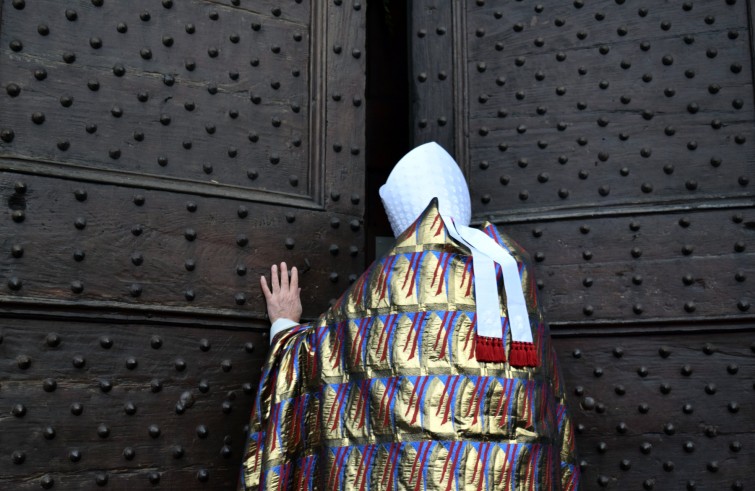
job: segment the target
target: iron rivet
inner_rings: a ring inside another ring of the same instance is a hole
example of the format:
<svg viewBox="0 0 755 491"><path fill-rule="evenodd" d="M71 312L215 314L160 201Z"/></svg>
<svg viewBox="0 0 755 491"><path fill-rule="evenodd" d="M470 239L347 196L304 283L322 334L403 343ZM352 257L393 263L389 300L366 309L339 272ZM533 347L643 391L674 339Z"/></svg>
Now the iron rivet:
<svg viewBox="0 0 755 491"><path fill-rule="evenodd" d="M197 473L197 480L201 482L207 482L209 479L209 471L206 469L200 469Z"/></svg>
<svg viewBox="0 0 755 491"><path fill-rule="evenodd" d="M23 285L22 281L19 278L15 277L11 277L10 279L9 277L7 284L9 289L13 291L17 291L21 289Z"/></svg>
<svg viewBox="0 0 755 491"><path fill-rule="evenodd" d="M185 452L183 447L180 445L175 445L172 449L172 454L175 459L179 459L182 458Z"/></svg>
<svg viewBox="0 0 755 491"><path fill-rule="evenodd" d="M158 379L152 379L150 383L150 388L153 393L157 393L161 391L163 386L162 382Z"/></svg>
<svg viewBox="0 0 755 491"><path fill-rule="evenodd" d="M106 349L109 349L113 347L113 341L111 337L109 336L102 336L100 339L100 346L101 346Z"/></svg>
<svg viewBox="0 0 755 491"><path fill-rule="evenodd" d="M593 410L595 407L595 400L591 397L587 397L583 398L580 405L585 410Z"/></svg>
<svg viewBox="0 0 755 491"><path fill-rule="evenodd" d="M49 333L46 337L46 344L50 347L57 347L61 344L61 340L60 336L56 333Z"/></svg>
<svg viewBox="0 0 755 491"><path fill-rule="evenodd" d="M142 291L142 287L139 283L135 283L130 286L129 291L131 296L134 297L138 297L141 295Z"/></svg>
<svg viewBox="0 0 755 491"><path fill-rule="evenodd" d="M24 417L26 413L26 407L22 404L16 404L12 406L11 412L13 416L20 418Z"/></svg>
<svg viewBox="0 0 755 491"><path fill-rule="evenodd" d="M100 438L107 438L110 434L110 430L108 426L104 424L100 424L97 429L97 433Z"/></svg>

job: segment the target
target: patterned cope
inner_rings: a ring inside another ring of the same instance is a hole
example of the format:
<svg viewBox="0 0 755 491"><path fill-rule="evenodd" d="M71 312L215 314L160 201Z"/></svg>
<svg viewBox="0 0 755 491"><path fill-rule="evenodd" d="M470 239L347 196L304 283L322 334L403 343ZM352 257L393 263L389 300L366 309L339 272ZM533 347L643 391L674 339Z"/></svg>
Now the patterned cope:
<svg viewBox="0 0 755 491"><path fill-rule="evenodd" d="M579 479L572 426L567 411L562 383L548 332L537 303L536 288L525 250L487 223L483 230L509 251L518 262L540 366L517 369L506 363L477 362L474 351L475 313L471 258L469 251L449 238L434 199L414 224L399 237L390 253L378 260L313 325L301 325L276 335L264 369L253 414L238 489L283 490L409 490L414 491L577 490ZM501 313L507 348L510 343L504 297L501 292ZM503 289L499 270L499 292Z"/></svg>

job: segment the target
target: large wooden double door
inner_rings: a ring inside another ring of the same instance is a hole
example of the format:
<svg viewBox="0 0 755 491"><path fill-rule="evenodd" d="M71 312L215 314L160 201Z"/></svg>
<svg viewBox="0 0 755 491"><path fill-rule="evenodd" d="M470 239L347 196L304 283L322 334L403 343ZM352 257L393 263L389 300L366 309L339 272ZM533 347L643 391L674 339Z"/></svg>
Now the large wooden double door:
<svg viewBox="0 0 755 491"><path fill-rule="evenodd" d="M381 232L366 229L363 218L380 214L379 204L365 194L365 175L373 177L366 154L392 155L386 148L366 148L381 113L402 114L383 102L371 113L367 77L403 56L367 42L368 4L359 1L245 0L3 0L0 15L0 297L0 489L94 489L99 488L232 489L236 482L248 416L269 339L258 279L274 261L286 260L303 271L305 316L314 317L366 267L365 238ZM435 139L455 155L469 179L477 222L489 218L528 249L537 263L540 295L557 344L577 426L585 489L746 489L755 453L755 322L753 316L753 174L755 134L753 92L753 6L745 0L666 2L605 0L565 2L413 0L404 16L402 2L370 2L369 11L382 13L394 36L408 36L407 139L414 145Z"/></svg>

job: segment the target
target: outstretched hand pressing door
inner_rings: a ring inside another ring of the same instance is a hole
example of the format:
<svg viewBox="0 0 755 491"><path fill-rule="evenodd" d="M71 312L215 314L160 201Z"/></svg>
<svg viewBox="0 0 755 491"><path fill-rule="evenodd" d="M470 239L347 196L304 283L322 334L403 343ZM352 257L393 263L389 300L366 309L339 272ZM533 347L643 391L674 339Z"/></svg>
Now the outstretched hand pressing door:
<svg viewBox="0 0 755 491"><path fill-rule="evenodd" d="M279 331L298 325L302 312L302 307L300 297L301 289L298 285L298 272L295 266L291 268L290 275L285 262L280 263L280 275L276 264L271 266L271 284L269 288L265 275L260 277L261 288L265 297L268 316L272 324L270 336L271 341Z"/></svg>

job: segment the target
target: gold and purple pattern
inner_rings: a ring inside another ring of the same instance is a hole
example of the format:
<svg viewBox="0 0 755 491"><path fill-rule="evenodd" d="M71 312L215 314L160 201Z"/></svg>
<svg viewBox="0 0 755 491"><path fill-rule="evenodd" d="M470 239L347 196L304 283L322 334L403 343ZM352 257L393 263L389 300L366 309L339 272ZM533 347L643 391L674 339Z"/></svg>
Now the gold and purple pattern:
<svg viewBox="0 0 755 491"><path fill-rule="evenodd" d="M474 355L475 313L473 273L469 251L449 237L434 200L385 257L374 262L331 308L312 325L300 325L276 336L263 372L252 416L239 490L486 491L576 490L580 482L572 428L548 330L540 311L527 254L517 244L487 223L483 229L518 261L540 366L517 368L505 363L479 362ZM511 344L503 293L500 294L501 320L508 351ZM499 270L499 293L503 291Z"/></svg>

